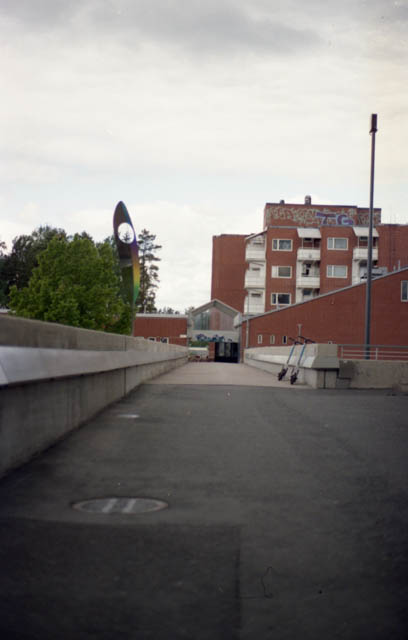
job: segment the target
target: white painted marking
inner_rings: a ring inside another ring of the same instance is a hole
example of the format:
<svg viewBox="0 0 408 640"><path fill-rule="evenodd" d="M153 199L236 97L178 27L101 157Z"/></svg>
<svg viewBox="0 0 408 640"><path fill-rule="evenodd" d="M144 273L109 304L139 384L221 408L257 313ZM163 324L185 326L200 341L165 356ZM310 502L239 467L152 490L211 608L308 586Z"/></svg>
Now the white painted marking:
<svg viewBox="0 0 408 640"><path fill-rule="evenodd" d="M126 506L122 509L122 513L131 513L137 501L137 498L133 498L128 500Z"/></svg>
<svg viewBox="0 0 408 640"><path fill-rule="evenodd" d="M114 508L118 501L118 498L110 498L102 509L102 512L105 513L110 513Z"/></svg>

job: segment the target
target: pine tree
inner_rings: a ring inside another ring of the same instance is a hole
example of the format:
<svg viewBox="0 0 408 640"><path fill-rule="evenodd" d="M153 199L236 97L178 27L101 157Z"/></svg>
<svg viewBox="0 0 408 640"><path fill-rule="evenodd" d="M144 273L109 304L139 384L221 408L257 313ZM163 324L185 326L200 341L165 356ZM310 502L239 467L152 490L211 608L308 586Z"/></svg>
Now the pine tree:
<svg viewBox="0 0 408 640"><path fill-rule="evenodd" d="M156 311L155 303L156 291L158 287L159 277L158 273L159 269L156 263L161 260L155 253L162 248L161 245L155 244L156 236L144 228L138 236L140 273L140 289L138 299L136 305L136 311L142 313L151 313Z"/></svg>

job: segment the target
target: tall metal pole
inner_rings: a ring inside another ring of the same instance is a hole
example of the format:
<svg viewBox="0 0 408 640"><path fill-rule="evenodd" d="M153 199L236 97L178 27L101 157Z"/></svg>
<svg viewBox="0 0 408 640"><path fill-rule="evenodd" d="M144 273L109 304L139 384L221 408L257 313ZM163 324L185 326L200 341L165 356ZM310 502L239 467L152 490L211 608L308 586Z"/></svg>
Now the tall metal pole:
<svg viewBox="0 0 408 640"><path fill-rule="evenodd" d="M367 272L366 295L365 328L365 358L370 359L370 341L371 319L371 295L372 273L372 259L373 237L373 212L374 190L375 147L375 137L377 130L377 114L372 114L370 121L371 149L371 164L370 187L369 227L368 246Z"/></svg>

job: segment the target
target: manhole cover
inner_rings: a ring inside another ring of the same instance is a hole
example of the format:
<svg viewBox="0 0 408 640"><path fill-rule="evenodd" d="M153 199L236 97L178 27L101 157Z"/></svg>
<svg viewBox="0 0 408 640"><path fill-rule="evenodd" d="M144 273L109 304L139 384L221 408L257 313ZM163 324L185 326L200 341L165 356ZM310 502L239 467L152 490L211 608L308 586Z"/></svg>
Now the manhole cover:
<svg viewBox="0 0 408 640"><path fill-rule="evenodd" d="M126 514L137 514L157 511L168 507L167 503L159 500L147 498L110 497L94 499L77 502L72 505L75 509L91 513L96 513L111 514L115 513Z"/></svg>

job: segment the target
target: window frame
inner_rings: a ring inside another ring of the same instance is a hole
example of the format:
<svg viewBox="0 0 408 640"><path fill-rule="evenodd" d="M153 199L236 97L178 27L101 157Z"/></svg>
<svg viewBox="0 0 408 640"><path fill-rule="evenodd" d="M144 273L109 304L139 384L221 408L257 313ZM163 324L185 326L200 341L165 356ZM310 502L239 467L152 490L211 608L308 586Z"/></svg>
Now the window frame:
<svg viewBox="0 0 408 640"><path fill-rule="evenodd" d="M269 341L271 345L275 344L275 334L272 334L268 337L270 337L270 341Z"/></svg>
<svg viewBox="0 0 408 640"><path fill-rule="evenodd" d="M293 270L292 265L272 265L271 270L271 277L274 278L287 279L291 279L293 276ZM279 275L279 270L282 269L289 269L290 273L290 275L285 276Z"/></svg>
<svg viewBox="0 0 408 640"><path fill-rule="evenodd" d="M408 280L402 280L401 283L401 302L408 302ZM404 290L405 288L405 292Z"/></svg>
<svg viewBox="0 0 408 640"><path fill-rule="evenodd" d="M348 238L346 237L328 237L327 240L327 249L330 250L347 251L348 249ZM335 245L335 241L337 240L345 240L347 246L343 247L336 247ZM333 246L328 246L330 245L330 241L333 241Z"/></svg>
<svg viewBox="0 0 408 640"><path fill-rule="evenodd" d="M257 344L262 344L263 342L263 334L257 334Z"/></svg>
<svg viewBox="0 0 408 640"><path fill-rule="evenodd" d="M293 240L289 238L273 238L272 241L272 251L285 251L289 252L293 251ZM290 249L285 249L279 248L280 241L281 242L289 242L290 244ZM276 242L276 247L274 246L275 244Z"/></svg>
<svg viewBox="0 0 408 640"><path fill-rule="evenodd" d="M348 265L327 265L326 268L326 277L328 278L332 278L347 279L348 277ZM334 275L334 269L340 267L344 269L345 269L345 275ZM330 274L329 271L331 269L333 270L333 274Z"/></svg>
<svg viewBox="0 0 408 640"><path fill-rule="evenodd" d="M292 295L290 292L272 292L270 296L270 303L271 305L280 306L289 306L291 305ZM283 302L279 302L279 296L281 296L282 295L289 296L289 302L285 303ZM273 296L276 296L276 301L273 301Z"/></svg>

